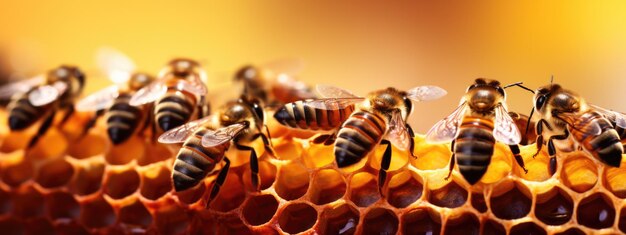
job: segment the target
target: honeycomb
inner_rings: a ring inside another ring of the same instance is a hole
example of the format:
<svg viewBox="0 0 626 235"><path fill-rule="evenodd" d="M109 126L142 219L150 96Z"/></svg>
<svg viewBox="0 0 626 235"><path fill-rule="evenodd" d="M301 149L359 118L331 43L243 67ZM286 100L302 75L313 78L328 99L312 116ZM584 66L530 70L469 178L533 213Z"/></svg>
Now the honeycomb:
<svg viewBox="0 0 626 235"><path fill-rule="evenodd" d="M2 139L0 161L0 231L4 234L306 234L583 234L597 233L604 234L626 233L626 168L609 168L580 152L558 155L558 171L553 175L548 174L548 159L546 151L534 158L535 145L522 146L521 151L529 171L526 175L515 163L507 146L497 144L494 156L486 174L477 185L470 186L455 169L449 182L444 180L451 152L448 144L435 145L426 143L421 135L415 137L415 159L395 148L387 182L381 197L377 187L377 172L384 147L379 147L355 166L339 169L334 162L332 146L321 146L308 143L312 133L289 131L269 121L278 158L260 154L260 192L252 188L247 154L231 149L227 153L231 161L231 169L219 194L205 210L205 200L217 175L212 174L196 187L182 192L174 192L170 178L176 146L154 145L149 138L137 136L118 146L112 146L108 141L102 120L85 138L78 139L83 124L90 118L88 114L77 114L63 127L53 127L32 150L24 151L25 146L37 127L10 134L6 125L0 125ZM260 140L251 144L262 154L263 148ZM0 112L0 123L6 123L6 112Z"/></svg>

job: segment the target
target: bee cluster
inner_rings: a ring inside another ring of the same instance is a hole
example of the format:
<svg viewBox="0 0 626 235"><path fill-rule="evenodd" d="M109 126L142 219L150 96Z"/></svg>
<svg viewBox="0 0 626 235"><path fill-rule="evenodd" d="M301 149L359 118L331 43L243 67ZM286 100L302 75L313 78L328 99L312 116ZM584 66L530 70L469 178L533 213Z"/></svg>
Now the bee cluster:
<svg viewBox="0 0 626 235"><path fill-rule="evenodd" d="M284 62L257 67L247 66L236 73L235 80L243 84L241 98L227 102L212 112L208 101L211 95L204 71L195 60L173 59L156 77L143 73L135 73L133 65L120 66L118 61L129 61L121 55L110 51L100 55L100 65L117 84L81 98L86 76L74 66L62 66L43 76L4 86L0 90L0 97L11 99L8 109L0 111L0 132L0 231L7 234L125 234L146 233L175 234L485 234L551 234L626 233L626 171L621 163L626 124L624 114L589 104L581 97L552 83L535 91L516 83L504 87L494 80L478 79L470 86L456 109L424 135L414 133L406 121L413 108L413 101L430 101L446 95L446 91L436 86L420 86L404 91L389 87L360 97L347 90L331 86L317 86L319 98L304 84L290 78L297 66ZM529 117L507 110L505 88L520 87L534 93L534 108Z"/></svg>

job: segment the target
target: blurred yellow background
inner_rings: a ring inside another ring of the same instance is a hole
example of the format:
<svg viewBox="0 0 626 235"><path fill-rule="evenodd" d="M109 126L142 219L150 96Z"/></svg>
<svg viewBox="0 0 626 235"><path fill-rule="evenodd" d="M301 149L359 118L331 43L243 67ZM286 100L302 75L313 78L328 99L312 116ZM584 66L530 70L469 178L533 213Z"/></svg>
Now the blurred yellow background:
<svg viewBox="0 0 626 235"><path fill-rule="evenodd" d="M442 100L417 104L411 120L418 132L424 133L433 123L452 112L468 85L478 76L497 79L506 84L521 81L532 88L548 83L550 75L555 75L555 81L586 96L590 102L626 112L624 89L626 78L626 1L608 2L565 1L561 2L529 1L514 3L507 1L451 3L443 1L378 3L279 1L230 1L226 3L203 1L16 1L3 1L0 10L0 47L11 65L28 60L30 72L37 73L63 63L78 64L90 73L97 71L93 55L100 46L111 46L129 55L141 70L155 72L173 56L191 57L202 61L209 73L233 71L244 63L260 63L279 58L297 56L306 60L306 67L299 78L309 83L333 84L363 94L370 90L392 86L407 89L419 85L430 84L443 86L450 94ZM528 113L531 107L531 94L514 89L509 92L510 109ZM88 92L110 83L107 79L93 75L88 82Z"/></svg>

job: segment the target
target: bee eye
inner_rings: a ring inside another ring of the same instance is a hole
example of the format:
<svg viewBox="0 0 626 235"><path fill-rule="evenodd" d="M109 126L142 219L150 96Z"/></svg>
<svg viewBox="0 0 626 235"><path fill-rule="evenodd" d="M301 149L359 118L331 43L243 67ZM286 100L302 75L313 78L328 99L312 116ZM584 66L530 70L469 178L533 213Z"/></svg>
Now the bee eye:
<svg viewBox="0 0 626 235"><path fill-rule="evenodd" d="M505 96L505 93L503 88L502 87L498 87L497 90L502 96Z"/></svg>
<svg viewBox="0 0 626 235"><path fill-rule="evenodd" d="M538 98L536 102L535 106L537 109L541 109L545 102L546 98L547 97L543 95L539 97Z"/></svg>
<svg viewBox="0 0 626 235"><path fill-rule="evenodd" d="M404 98L404 102L406 109L406 113L409 114L411 113L412 109L412 101L409 99L405 97Z"/></svg>
<svg viewBox="0 0 626 235"><path fill-rule="evenodd" d="M264 112L262 108L259 104L260 103L255 102L253 106L254 111L260 119L260 120L264 120Z"/></svg>

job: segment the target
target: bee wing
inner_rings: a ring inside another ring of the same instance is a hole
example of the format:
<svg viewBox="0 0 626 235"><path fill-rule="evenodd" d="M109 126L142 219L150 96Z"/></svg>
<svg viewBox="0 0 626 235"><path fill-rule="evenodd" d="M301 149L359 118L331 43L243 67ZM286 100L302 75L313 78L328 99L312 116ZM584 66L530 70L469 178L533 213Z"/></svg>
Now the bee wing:
<svg viewBox="0 0 626 235"><path fill-rule="evenodd" d="M518 129L516 124L511 117L506 109L503 105L498 105L496 108L495 126L493 132L494 138L498 141L502 142L508 145L515 145L520 143L521 139L521 135Z"/></svg>
<svg viewBox="0 0 626 235"><path fill-rule="evenodd" d="M135 65L133 60L123 53L113 48L109 47L100 47L96 53L96 62L101 71L112 81L117 84L123 83L129 80L131 74L135 69Z"/></svg>
<svg viewBox="0 0 626 235"><path fill-rule="evenodd" d="M355 95L351 92L345 89L334 86L326 85L318 85L317 84L316 89L321 96L325 98L359 98L361 97Z"/></svg>
<svg viewBox="0 0 626 235"><path fill-rule="evenodd" d="M426 134L426 141L433 143L438 143L447 142L453 140L457 136L458 130L467 108L467 102L464 102L454 110L450 115L436 123Z"/></svg>
<svg viewBox="0 0 626 235"><path fill-rule="evenodd" d="M37 107L49 104L55 100L67 89L67 85L63 82L56 82L51 85L45 85L39 86L34 90L29 93L29 99L30 103Z"/></svg>
<svg viewBox="0 0 626 235"><path fill-rule="evenodd" d="M290 76L285 74L282 74L277 77L276 83L277 81L278 86L286 88L291 95L292 93L294 97L303 97L312 98L317 97L307 84L301 81L299 81Z"/></svg>
<svg viewBox="0 0 626 235"><path fill-rule="evenodd" d="M310 107L318 109L327 110L335 110L342 109L360 102L364 100L364 98L327 98L325 99L319 99L307 100L303 101L303 104Z"/></svg>
<svg viewBox="0 0 626 235"><path fill-rule="evenodd" d="M188 137L192 135L197 128L201 126L205 123L210 120L215 116L211 115L203 118L192 121L168 131L159 136L158 142L163 143L180 143L185 141Z"/></svg>
<svg viewBox="0 0 626 235"><path fill-rule="evenodd" d="M79 111L93 111L102 110L107 108L111 106L116 98L118 97L119 93L119 89L117 85L112 85L88 96L82 99L77 103L76 108Z"/></svg>
<svg viewBox="0 0 626 235"><path fill-rule="evenodd" d="M138 106L149 103L155 101L167 93L167 86L163 83L162 79L151 83L136 92L130 99L129 104L134 106Z"/></svg>
<svg viewBox="0 0 626 235"><path fill-rule="evenodd" d="M401 112L394 112L389 123L389 129L387 133L387 137L391 143L392 143L397 147L404 150L409 148L410 141L410 137L404 120L402 117Z"/></svg>
<svg viewBox="0 0 626 235"><path fill-rule="evenodd" d="M237 123L229 126L225 127L212 131L208 131L202 138L202 145L205 147L210 147L219 145L227 142L231 140L247 127L242 123Z"/></svg>
<svg viewBox="0 0 626 235"><path fill-rule="evenodd" d="M178 85L180 89L188 91L199 96L201 96L206 95L207 91L206 86L204 86L204 84L199 81L195 82L189 82L182 80L176 85Z"/></svg>
<svg viewBox="0 0 626 235"><path fill-rule="evenodd" d="M432 86L428 85L430 86L420 86L410 89L407 93L407 97L412 100L417 101L428 101L438 99L446 95L447 91L437 86Z"/></svg>
<svg viewBox="0 0 626 235"><path fill-rule="evenodd" d="M294 76L301 72L304 67L304 61L300 58L283 58L266 63L260 66L262 68L268 69L277 75L281 75Z"/></svg>
<svg viewBox="0 0 626 235"><path fill-rule="evenodd" d="M590 122L583 126L577 125L573 125L577 122L576 121L580 119L580 114L568 113L561 112L556 115L556 117L568 124L569 128L575 129L586 134L587 135L596 136L602 133L602 127L597 123L599 122Z"/></svg>
<svg viewBox="0 0 626 235"><path fill-rule="evenodd" d="M602 114L603 115L617 126L621 127L622 128L626 128L626 114L619 112L607 109L594 105L590 105L594 110Z"/></svg>
<svg viewBox="0 0 626 235"><path fill-rule="evenodd" d="M0 99L6 99L17 93L22 93L26 92L31 88L39 84L41 84L45 81L45 77L44 75L40 75L33 78L28 79L11 83L8 84L1 87L0 88Z"/></svg>

